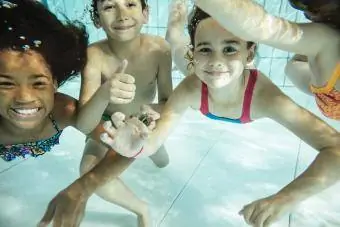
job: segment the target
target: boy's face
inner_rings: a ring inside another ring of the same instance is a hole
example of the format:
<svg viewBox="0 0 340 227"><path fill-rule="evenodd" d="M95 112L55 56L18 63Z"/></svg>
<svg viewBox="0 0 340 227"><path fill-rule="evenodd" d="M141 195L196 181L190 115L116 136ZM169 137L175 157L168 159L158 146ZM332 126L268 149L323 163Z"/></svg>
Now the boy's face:
<svg viewBox="0 0 340 227"><path fill-rule="evenodd" d="M148 17L148 10L146 7L143 11L140 0L100 0L97 2L97 6L99 17L99 24L104 30L109 37L115 40L120 41L128 41L137 37L140 33L143 24L147 23Z"/></svg>
<svg viewBox="0 0 340 227"><path fill-rule="evenodd" d="M208 18L201 21L196 28L194 54L194 69L197 76L210 87L217 88L222 88L241 76L245 67L248 62L247 58L252 50L247 50L247 42L235 36L231 33L220 26L218 22L211 18Z"/></svg>
<svg viewBox="0 0 340 227"><path fill-rule="evenodd" d="M42 56L34 51L28 51L24 53L11 50L5 50L0 52L0 117L11 125L21 129L33 129L44 121L53 109L55 88L51 73Z"/></svg>

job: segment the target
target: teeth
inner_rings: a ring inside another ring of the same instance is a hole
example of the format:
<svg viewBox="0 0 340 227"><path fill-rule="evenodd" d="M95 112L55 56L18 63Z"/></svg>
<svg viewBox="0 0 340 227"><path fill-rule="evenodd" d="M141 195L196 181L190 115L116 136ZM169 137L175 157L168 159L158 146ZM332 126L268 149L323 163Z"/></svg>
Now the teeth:
<svg viewBox="0 0 340 227"><path fill-rule="evenodd" d="M37 112L38 112L38 108L33 108L35 109L13 109L14 111L20 114L25 115L31 115Z"/></svg>

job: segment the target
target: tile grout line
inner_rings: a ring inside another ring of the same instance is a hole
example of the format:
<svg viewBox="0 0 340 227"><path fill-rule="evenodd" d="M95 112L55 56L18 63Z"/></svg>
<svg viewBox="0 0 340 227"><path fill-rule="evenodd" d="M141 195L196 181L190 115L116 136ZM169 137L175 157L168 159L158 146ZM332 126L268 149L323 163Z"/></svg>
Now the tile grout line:
<svg viewBox="0 0 340 227"><path fill-rule="evenodd" d="M193 177L196 173L199 168L202 164L205 159L210 152L215 146L218 143L214 143L208 150L201 159L197 166L196 166L188 180L186 181L184 185L181 189L180 191L172 202L170 206L164 214L163 216L157 225L159 227L164 221L169 212L174 205L175 203L178 199L183 193L187 187ZM221 134L224 135L224 134L225 133Z"/></svg>
<svg viewBox="0 0 340 227"><path fill-rule="evenodd" d="M0 175L1 174L5 172L18 165L22 163L27 160L29 159L25 159L21 161L6 168L0 171Z"/></svg>
<svg viewBox="0 0 340 227"><path fill-rule="evenodd" d="M300 158L302 144L302 140L300 139L298 150L298 152L296 161L294 173L293 180L296 178L297 174L298 167ZM292 227L292 213L289 213L288 227Z"/></svg>

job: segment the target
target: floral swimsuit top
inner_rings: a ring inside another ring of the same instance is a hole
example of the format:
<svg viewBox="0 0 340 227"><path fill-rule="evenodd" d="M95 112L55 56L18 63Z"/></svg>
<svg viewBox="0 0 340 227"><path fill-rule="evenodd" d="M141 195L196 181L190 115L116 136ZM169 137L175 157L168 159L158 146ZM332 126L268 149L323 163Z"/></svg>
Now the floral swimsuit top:
<svg viewBox="0 0 340 227"><path fill-rule="evenodd" d="M27 156L37 157L44 154L52 149L52 147L59 144L59 140L61 133L62 135L62 130L59 129L56 122L50 114L49 118L50 118L54 128L56 129L57 133L51 137L47 139L30 142L19 144L8 145L0 144L0 157L4 160L8 162L12 161L18 157L24 158Z"/></svg>

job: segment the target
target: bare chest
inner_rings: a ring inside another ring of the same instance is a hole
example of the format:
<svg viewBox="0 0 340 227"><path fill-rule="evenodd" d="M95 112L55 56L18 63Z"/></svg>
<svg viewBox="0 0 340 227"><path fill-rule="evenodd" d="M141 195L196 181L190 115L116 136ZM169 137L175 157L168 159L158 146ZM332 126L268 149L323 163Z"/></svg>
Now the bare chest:
<svg viewBox="0 0 340 227"><path fill-rule="evenodd" d="M157 78L158 68L158 63L156 59L150 58L147 57L149 56L144 56L139 59L129 60L127 68L125 72L127 74L129 74L135 78L135 82L137 87L137 90L141 90L142 91L144 87L147 87L155 82ZM116 71L120 64L120 61L117 59L111 59L111 61L107 61L103 64L102 69L102 82L103 82L112 77Z"/></svg>
<svg viewBox="0 0 340 227"><path fill-rule="evenodd" d="M109 105L106 112L111 114L112 113L118 111L122 112L126 114L132 114L140 111L140 106L144 104L148 104L152 103L155 97L156 93L157 85L158 65L158 61L153 56L146 55L129 61L125 73L129 74L135 78L136 92L134 100L131 103L122 105ZM113 76L120 63L117 59L111 59L111 62L107 61L103 66L102 73L102 82L105 82L109 77Z"/></svg>

